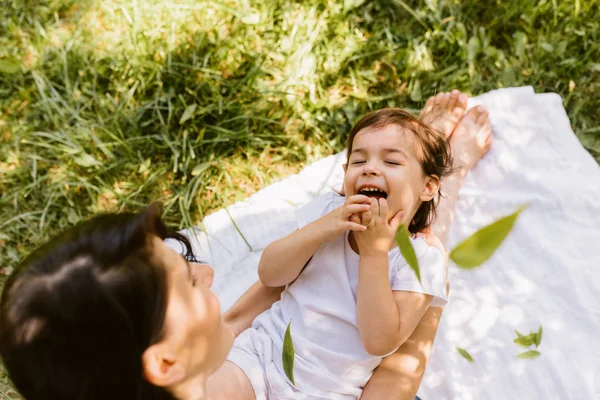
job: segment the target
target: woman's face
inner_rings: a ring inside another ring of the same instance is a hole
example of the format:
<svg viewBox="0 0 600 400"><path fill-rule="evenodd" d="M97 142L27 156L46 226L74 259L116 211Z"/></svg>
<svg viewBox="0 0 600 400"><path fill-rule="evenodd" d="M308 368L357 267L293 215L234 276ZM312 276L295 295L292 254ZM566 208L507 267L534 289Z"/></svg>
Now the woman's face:
<svg viewBox="0 0 600 400"><path fill-rule="evenodd" d="M179 254L167 247L158 237L154 237L152 245L154 254L158 262L167 269L168 301L165 320L165 334L162 341L168 342L186 371L186 379L201 375L208 376L223 364L231 348L234 338L233 333L229 326L224 323L221 317L219 301L210 288L212 284L214 273L212 268L206 264L189 263Z"/></svg>

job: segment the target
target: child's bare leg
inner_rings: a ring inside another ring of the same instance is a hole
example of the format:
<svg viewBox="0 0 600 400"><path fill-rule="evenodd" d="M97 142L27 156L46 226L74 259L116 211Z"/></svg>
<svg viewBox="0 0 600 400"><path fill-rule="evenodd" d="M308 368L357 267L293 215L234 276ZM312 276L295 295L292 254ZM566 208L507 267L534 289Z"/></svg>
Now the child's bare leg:
<svg viewBox="0 0 600 400"><path fill-rule="evenodd" d="M468 97L467 95L457 90L451 92L446 92L440 93L435 96L429 98L420 115L423 122L446 135L449 138L463 116L467 107Z"/></svg>
<svg viewBox="0 0 600 400"><path fill-rule="evenodd" d="M489 150L492 140L492 130L488 112L483 106L476 106L470 110L460 121L452 133L450 140L454 162L455 172L441 182L441 190L444 196L440 200L437 210L436 218L432 225L433 232L440 239L442 243L446 244L450 224L453 221L456 203L458 199L458 192L465 176Z"/></svg>
<svg viewBox="0 0 600 400"><path fill-rule="evenodd" d="M235 364L227 360L218 370L207 379L206 388L207 398L210 400L255 400L255 396L254 391L245 373Z"/></svg>

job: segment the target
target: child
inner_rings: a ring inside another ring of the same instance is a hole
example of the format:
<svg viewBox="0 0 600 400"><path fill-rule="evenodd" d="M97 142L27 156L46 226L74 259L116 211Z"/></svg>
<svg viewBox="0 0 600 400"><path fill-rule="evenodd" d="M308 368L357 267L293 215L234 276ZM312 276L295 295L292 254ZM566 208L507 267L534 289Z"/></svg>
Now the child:
<svg viewBox="0 0 600 400"><path fill-rule="evenodd" d="M221 376L219 382L238 382L247 376L251 390L237 391L236 399L357 399L382 357L393 352L409 337L428 307L445 305L446 266L443 253L414 235L430 225L435 213L434 199L438 192L441 178L447 175L452 165L448 141L445 135L432 129L406 111L399 109L384 109L366 115L353 128L348 139L343 194L328 193L298 211L298 230L268 246L262 256L258 271L261 282L267 286L287 286L279 301L255 320L251 329L246 330L236 340L228 359L231 363L217 373L230 375L229 381ZM406 225L413 236L411 241L419 260L421 283L400 253L394 241L396 231L400 224ZM295 354L294 372L295 386L288 380L281 365L284 333L290 320Z"/></svg>

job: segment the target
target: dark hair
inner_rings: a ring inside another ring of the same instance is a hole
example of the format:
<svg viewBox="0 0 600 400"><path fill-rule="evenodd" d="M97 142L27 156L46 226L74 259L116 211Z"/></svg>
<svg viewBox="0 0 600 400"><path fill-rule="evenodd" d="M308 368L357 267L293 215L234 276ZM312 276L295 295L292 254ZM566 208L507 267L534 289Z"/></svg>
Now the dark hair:
<svg viewBox="0 0 600 400"><path fill-rule="evenodd" d="M169 232L160 218L161 204L155 202L139 215L131 213L101 215L65 231L27 257L10 276L4 289L0 303L0 354L14 384L24 397L30 400L43 399L129 399L175 399L166 389L154 386L143 378L142 354L151 345L161 340L164 333L164 322L168 295L165 268L152 259L150 239L153 234L162 239L173 237L182 242L188 254L193 254L189 241L181 235Z"/></svg>
<svg viewBox="0 0 600 400"><path fill-rule="evenodd" d="M366 114L353 127L347 139L347 160L349 161L355 136L364 129L377 129L384 128L389 125L397 125L412 132L420 145L421 153L420 161L424 174L429 176L434 175L441 179L452 172L452 159L449 141L445 135L430 127L409 112L399 108L387 108ZM435 220L436 208L436 198L422 203L414 216L408 229L412 233L416 233L428 227Z"/></svg>

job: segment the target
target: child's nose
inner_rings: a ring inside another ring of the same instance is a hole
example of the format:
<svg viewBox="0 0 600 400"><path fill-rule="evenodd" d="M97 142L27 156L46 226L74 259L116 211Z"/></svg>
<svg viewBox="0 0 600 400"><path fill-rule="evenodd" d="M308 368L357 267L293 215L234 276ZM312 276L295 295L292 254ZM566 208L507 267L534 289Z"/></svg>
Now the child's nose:
<svg viewBox="0 0 600 400"><path fill-rule="evenodd" d="M363 173L365 175L376 175L380 172L379 171L378 167L374 161L369 161L364 164Z"/></svg>

